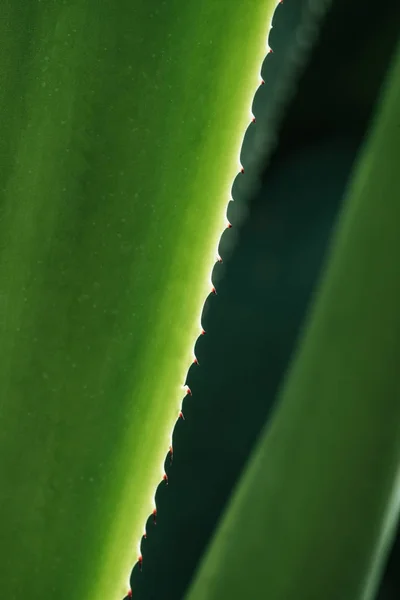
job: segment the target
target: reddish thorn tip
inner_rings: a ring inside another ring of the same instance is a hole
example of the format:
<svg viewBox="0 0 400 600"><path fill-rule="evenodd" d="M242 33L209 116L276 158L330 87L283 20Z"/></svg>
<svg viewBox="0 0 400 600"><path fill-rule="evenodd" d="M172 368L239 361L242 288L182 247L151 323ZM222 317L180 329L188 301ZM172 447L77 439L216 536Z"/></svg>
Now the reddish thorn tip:
<svg viewBox="0 0 400 600"><path fill-rule="evenodd" d="M147 535L146 531L143 535L143 538L146 539L147 539Z"/></svg>
<svg viewBox="0 0 400 600"><path fill-rule="evenodd" d="M272 48L270 48L269 53L270 54L274 53L273 52Z"/></svg>
<svg viewBox="0 0 400 600"><path fill-rule="evenodd" d="M256 123L256 119L254 116L252 119L253 124L254 123Z"/></svg>
<svg viewBox="0 0 400 600"><path fill-rule="evenodd" d="M220 263L224 262L223 261L221 257L218 257L218 262Z"/></svg>
<svg viewBox="0 0 400 600"><path fill-rule="evenodd" d="M181 419L185 420L184 416L181 410L179 413L179 418L183 418Z"/></svg>
<svg viewBox="0 0 400 600"><path fill-rule="evenodd" d="M191 389L187 386L186 385L187 390L186 391L187 395L192 395Z"/></svg>
<svg viewBox="0 0 400 600"><path fill-rule="evenodd" d="M227 227L230 228L232 228L232 224L230 223L228 223Z"/></svg>
<svg viewBox="0 0 400 600"><path fill-rule="evenodd" d="M197 365L199 364L197 358L194 358L193 363Z"/></svg>
<svg viewBox="0 0 400 600"><path fill-rule="evenodd" d="M264 85L265 83L265 81L263 80L261 80L261 85Z"/></svg>
<svg viewBox="0 0 400 600"><path fill-rule="evenodd" d="M205 335L206 333L207 332L203 329L202 328L201 335Z"/></svg>
<svg viewBox="0 0 400 600"><path fill-rule="evenodd" d="M139 555L138 559L138 563L141 565L143 561L143 559L142 555Z"/></svg>
<svg viewBox="0 0 400 600"><path fill-rule="evenodd" d="M132 590L129 590L128 593L128 597L131 598L132 596Z"/></svg>
<svg viewBox="0 0 400 600"><path fill-rule="evenodd" d="M167 482L165 483L168 484L168 478L167 474L164 474L163 477L163 481Z"/></svg>
<svg viewBox="0 0 400 600"><path fill-rule="evenodd" d="M244 175L244 168L242 167L240 171L242 175L243 173Z"/></svg>
<svg viewBox="0 0 400 600"><path fill-rule="evenodd" d="M211 290L213 294L217 294L215 287L212 287L212 290Z"/></svg>

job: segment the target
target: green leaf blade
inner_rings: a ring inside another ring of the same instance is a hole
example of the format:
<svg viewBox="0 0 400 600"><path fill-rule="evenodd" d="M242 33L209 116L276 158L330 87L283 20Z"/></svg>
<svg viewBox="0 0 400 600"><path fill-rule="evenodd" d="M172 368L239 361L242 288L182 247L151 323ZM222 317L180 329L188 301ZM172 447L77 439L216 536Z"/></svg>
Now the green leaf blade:
<svg viewBox="0 0 400 600"><path fill-rule="evenodd" d="M4 598L19 598L28 591L33 600L56 596L61 600L85 598L119 600L127 590L129 576L148 514L184 392L180 388L190 364L192 345L200 332L199 315L210 286L209 276L224 223L230 185L237 169L237 156L263 56L272 3L253 2L248 11L223 3L206 2L199 8L179 0L154 10L143 2L87 2L63 4L50 2L5 4L5 47L15 54L0 53L0 72L6 72L10 91L0 96L3 133L0 173L0 400L1 428L0 505L2 540L0 585ZM13 38L18 22L27 35Z"/></svg>

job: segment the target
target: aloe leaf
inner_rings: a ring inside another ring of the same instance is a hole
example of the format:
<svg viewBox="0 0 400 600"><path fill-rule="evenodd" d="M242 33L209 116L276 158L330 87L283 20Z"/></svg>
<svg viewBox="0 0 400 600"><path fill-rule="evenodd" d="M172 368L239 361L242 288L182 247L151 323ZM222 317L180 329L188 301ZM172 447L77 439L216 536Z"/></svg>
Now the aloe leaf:
<svg viewBox="0 0 400 600"><path fill-rule="evenodd" d="M400 507L400 387L398 373L400 358L400 282L398 260L400 253L400 178L398 166L400 151L400 49L399 45L366 143L347 191L344 206L331 247L331 254L297 352L282 391L276 412L265 428L189 592L188 600L236 599L265 597L271 600L371 600L376 592L386 556L393 538Z"/></svg>
<svg viewBox="0 0 400 600"><path fill-rule="evenodd" d="M181 387L192 359L193 344L200 331L199 313L211 286L210 273L216 258L217 244L226 222L229 187L239 168L238 153L243 133L251 118L250 103L256 89L274 2L255 0L246 4L207 0L200 4L179 0L152 5L142 0L108 2L91 0L67 2L16 0L1 4L0 97L0 442L1 596L10 600L25 596L38 600L55 596L60 600L118 600L125 594L147 515L151 512L154 492L163 474L162 466L184 393Z"/></svg>

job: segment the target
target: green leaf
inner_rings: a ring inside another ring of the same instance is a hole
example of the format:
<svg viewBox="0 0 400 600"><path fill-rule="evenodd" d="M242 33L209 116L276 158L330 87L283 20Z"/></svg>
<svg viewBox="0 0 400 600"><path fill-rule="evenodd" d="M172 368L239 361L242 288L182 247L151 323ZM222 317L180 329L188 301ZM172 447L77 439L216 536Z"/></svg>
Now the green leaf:
<svg viewBox="0 0 400 600"><path fill-rule="evenodd" d="M367 141L348 189L344 206L331 247L331 255L298 350L284 386L276 412L266 427L193 583L188 600L262 598L272 600L368 600L374 598L385 559L393 537L400 506L400 386L398 374L400 359L400 283L398 258L400 254L400 175L398 164L400 153L400 45Z"/></svg>
<svg viewBox="0 0 400 600"><path fill-rule="evenodd" d="M169 2L74 0L68 3L45 0L8 0L0 7L0 117L0 435L1 595L10 600L28 595L33 600L46 600L53 595L60 600L119 600L127 589L130 571L137 558L138 546L156 489L184 392L180 389L192 359L193 344L200 331L199 313L211 286L210 275L223 227L232 180L239 169L238 154L244 131L251 118L250 107L259 79L274 2L253 0L247 4L208 0L200 4L179 0Z"/></svg>

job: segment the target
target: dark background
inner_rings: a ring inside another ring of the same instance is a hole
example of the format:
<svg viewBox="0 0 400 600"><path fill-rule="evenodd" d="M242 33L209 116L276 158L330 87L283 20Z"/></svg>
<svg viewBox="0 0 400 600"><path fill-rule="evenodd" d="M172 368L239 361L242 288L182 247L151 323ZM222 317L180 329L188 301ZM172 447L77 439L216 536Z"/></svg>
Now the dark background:
<svg viewBox="0 0 400 600"><path fill-rule="evenodd" d="M267 112L272 109L271 90L282 72L301 15L307 4L305 0L285 0L277 9L268 43L274 51L265 58L262 73L266 85L260 87L254 100L253 111L257 119L247 132L241 157L245 170L234 182L228 216L233 226L223 234L220 247L223 263L215 266L213 279L218 295L211 294L205 304L202 323L206 333L197 340L195 351L200 364L190 367L187 382L192 392L183 403L185 420L178 421L173 434L174 460L167 456L165 465L169 480L161 483L156 494L157 524L151 515L146 526L147 538L142 540L143 566L134 566L131 582L134 598L140 600L181 600L264 423L270 414L279 384L293 352L300 328L328 249L331 230L335 223L354 159L366 133L378 92L400 31L400 3L396 0L387 0L379 6L365 0L336 0L324 19L320 34L279 127L279 142L269 154L266 149L260 189L249 199L241 192L246 179L246 161L251 161L252 139L257 127L267 127ZM400 539L399 534L390 556L377 600L394 600L400 597Z"/></svg>

